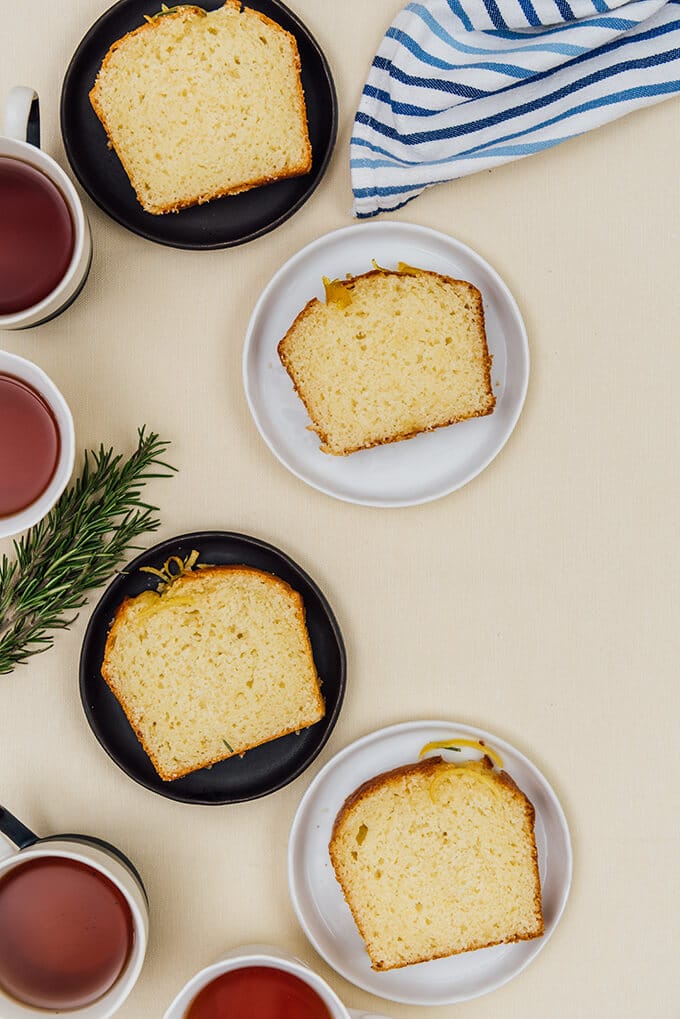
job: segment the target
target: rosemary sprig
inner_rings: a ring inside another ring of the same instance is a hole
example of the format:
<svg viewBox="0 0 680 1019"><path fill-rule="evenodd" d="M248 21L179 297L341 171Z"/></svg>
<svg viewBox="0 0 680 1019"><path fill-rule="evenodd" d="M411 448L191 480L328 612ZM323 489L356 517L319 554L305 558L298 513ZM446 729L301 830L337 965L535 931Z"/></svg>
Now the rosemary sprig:
<svg viewBox="0 0 680 1019"><path fill-rule="evenodd" d="M156 507L141 500L141 492L145 482L153 478L169 477L176 469L161 460L169 444L143 427L138 430L138 447L128 459L103 447L85 452L83 468L79 478L65 491L49 514L14 543L14 559L3 554L0 564L0 674L7 673L36 653L44 651L53 645L54 637L49 631L68 628L78 617L71 614L86 603L88 591L106 582L128 550L137 547L131 543L144 532L156 530L160 524Z"/></svg>

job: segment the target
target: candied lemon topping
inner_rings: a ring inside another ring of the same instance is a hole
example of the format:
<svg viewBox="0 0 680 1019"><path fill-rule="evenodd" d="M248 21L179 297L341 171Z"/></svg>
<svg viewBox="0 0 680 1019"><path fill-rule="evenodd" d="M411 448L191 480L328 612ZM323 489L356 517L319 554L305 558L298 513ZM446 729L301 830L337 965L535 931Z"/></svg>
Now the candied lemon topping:
<svg viewBox="0 0 680 1019"><path fill-rule="evenodd" d="M338 278L330 280L327 276L322 276L325 292L325 300L327 305L334 305L342 309L348 307L352 302L352 293L346 282ZM417 276L428 271L413 267L402 261L398 262L396 269L392 269L380 266L375 259L371 259L374 270L384 273L396 273L402 275ZM347 274L347 279L352 280L351 274Z"/></svg>
<svg viewBox="0 0 680 1019"><path fill-rule="evenodd" d="M327 276L322 277L325 290L326 305L335 305L341 309L350 305L352 301L351 292L340 279L336 279L330 280Z"/></svg>
<svg viewBox="0 0 680 1019"><path fill-rule="evenodd" d="M153 615L166 608L173 608L194 604L191 596L177 594L172 588L174 583L185 574L192 572L195 568L200 570L206 568L207 564L196 564L200 554L197 550L193 550L184 560L179 556L171 556L166 560L161 568L146 566L140 567L140 572L151 573L160 579L155 591L142 592L138 597L137 601L140 607L137 619L141 622Z"/></svg>
<svg viewBox="0 0 680 1019"><path fill-rule="evenodd" d="M500 769L504 766L502 757L498 752L481 741L474 740L463 738L458 739L454 739L429 742L422 747L419 753L419 758L423 757L432 750L439 750L444 749L459 750L463 748L468 748L477 750L490 759L494 765Z"/></svg>
<svg viewBox="0 0 680 1019"><path fill-rule="evenodd" d="M208 13L204 9L192 4L183 4L170 7L164 4L161 4L161 10L153 15L144 15L144 19L149 23L152 23L158 19L165 16L174 14L186 7L203 17Z"/></svg>
<svg viewBox="0 0 680 1019"><path fill-rule="evenodd" d="M169 590L173 583L181 576L192 571L198 560L200 554L197 550L193 550L184 560L179 556L172 556L168 558L160 569L149 566L141 566L139 571L150 573L158 577L161 582L156 589L158 594L162 594ZM198 565L199 570L205 566Z"/></svg>
<svg viewBox="0 0 680 1019"><path fill-rule="evenodd" d="M427 272L429 270L425 270L414 267L402 261L398 261L396 269L392 269L380 266L375 259L372 259L372 264L375 270L386 273L397 273L403 275L416 276Z"/></svg>

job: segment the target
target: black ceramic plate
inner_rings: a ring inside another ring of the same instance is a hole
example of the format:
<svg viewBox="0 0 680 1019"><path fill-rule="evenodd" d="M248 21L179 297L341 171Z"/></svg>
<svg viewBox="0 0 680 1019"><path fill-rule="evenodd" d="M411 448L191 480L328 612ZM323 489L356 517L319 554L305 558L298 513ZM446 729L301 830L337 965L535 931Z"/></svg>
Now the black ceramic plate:
<svg viewBox="0 0 680 1019"><path fill-rule="evenodd" d="M331 608L314 581L291 559L281 551L255 538L231 532L208 531L187 534L170 539L143 552L110 584L93 612L84 637L80 662L80 691L85 714L95 735L114 762L134 780L154 792L178 801L201 804L222 804L254 799L271 793L295 779L311 764L328 739L338 717L344 694L346 674L346 658L342 636ZM171 556L187 556L194 549L199 550L201 562L212 564L246 564L276 575L290 584L303 598L315 664L323 685L326 713L322 720L309 728L249 750L243 757L234 757L171 782L165 782L159 777L137 739L120 705L102 678L100 672L107 635L116 610L124 598L156 586L157 578L140 570L141 565L159 567Z"/></svg>
<svg viewBox="0 0 680 1019"><path fill-rule="evenodd" d="M253 239L275 228L295 213L313 193L327 168L337 133L337 100L329 66L317 43L297 16L277 0L248 0L247 5L276 21L296 38L300 54L302 83L305 95L313 162L311 171L303 176L266 185L241 194L222 198L172 214L154 216L143 210L114 151L108 148L106 133L91 107L88 96L104 57L112 43L144 22L144 15L156 13L160 8L159 0L120 0L96 21L78 47L66 72L61 94L61 125L65 148L70 164L80 183L97 205L124 227L147 239L174 247L192 249L212 249L233 246ZM222 5L223 0L201 0L201 7L212 10Z"/></svg>

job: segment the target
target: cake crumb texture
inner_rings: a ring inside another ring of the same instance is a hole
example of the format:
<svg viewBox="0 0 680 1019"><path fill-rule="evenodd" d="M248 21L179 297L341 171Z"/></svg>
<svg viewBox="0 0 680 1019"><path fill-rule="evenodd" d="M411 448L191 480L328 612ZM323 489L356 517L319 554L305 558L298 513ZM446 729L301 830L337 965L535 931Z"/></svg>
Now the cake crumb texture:
<svg viewBox="0 0 680 1019"><path fill-rule="evenodd" d="M349 797L337 815L329 848L335 873L367 949L373 970L388 970L493 945L535 938L543 933L540 881L534 832L534 807L505 772L495 771L487 758L458 767L435 757L382 774L364 784Z"/></svg>
<svg viewBox="0 0 680 1019"><path fill-rule="evenodd" d="M490 380L491 360L487 346L481 293L472 284L423 270L410 272L376 270L331 285L335 298L324 303L315 298L306 305L278 346L279 356L307 410L324 452L342 456L365 448L409 438L413 435L493 412L495 401Z"/></svg>
<svg viewBox="0 0 680 1019"><path fill-rule="evenodd" d="M118 609L106 643L102 673L160 776L168 781L320 721L325 712L300 595L279 578L247 566L209 567L184 574L161 595L151 590L125 600Z"/></svg>
<svg viewBox="0 0 680 1019"><path fill-rule="evenodd" d="M311 151L296 39L271 19L232 0L209 13L190 5L155 18L114 43L107 53L89 97L145 211L161 214L204 202L219 196L237 193L271 181L303 174L311 169Z"/></svg>

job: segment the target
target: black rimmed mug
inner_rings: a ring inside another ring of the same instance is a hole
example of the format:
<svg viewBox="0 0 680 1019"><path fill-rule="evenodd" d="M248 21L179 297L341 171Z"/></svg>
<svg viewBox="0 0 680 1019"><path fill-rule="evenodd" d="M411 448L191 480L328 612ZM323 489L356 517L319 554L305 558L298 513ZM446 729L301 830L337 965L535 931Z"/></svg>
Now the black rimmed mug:
<svg viewBox="0 0 680 1019"><path fill-rule="evenodd" d="M132 927L132 937L124 966L110 987L95 1000L81 1007L52 1009L25 1003L15 997L0 984L0 1015L5 1019L43 1019L47 1013L76 1016L80 1019L109 1019L120 1007L132 990L140 974L147 946L149 914L147 897L140 877L134 866L119 850L107 843L94 837L75 834L62 834L40 838L5 808L0 805L0 894L4 880L29 863L51 860L72 861L98 873L108 880L121 895L129 909Z"/></svg>
<svg viewBox="0 0 680 1019"><path fill-rule="evenodd" d="M32 88L17 86L10 90L5 103L3 126L0 132L0 159L27 165L56 187L68 210L73 230L73 246L71 255L63 272L50 291L28 306L16 308L0 315L0 329L21 329L42 324L67 309L79 294L88 276L92 255L92 245L89 224L79 197L70 179L54 159L39 148L39 124L38 97ZM11 259L14 255L11 251L5 256Z"/></svg>

